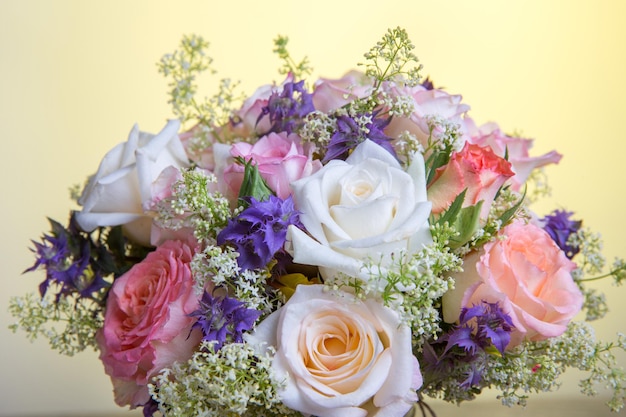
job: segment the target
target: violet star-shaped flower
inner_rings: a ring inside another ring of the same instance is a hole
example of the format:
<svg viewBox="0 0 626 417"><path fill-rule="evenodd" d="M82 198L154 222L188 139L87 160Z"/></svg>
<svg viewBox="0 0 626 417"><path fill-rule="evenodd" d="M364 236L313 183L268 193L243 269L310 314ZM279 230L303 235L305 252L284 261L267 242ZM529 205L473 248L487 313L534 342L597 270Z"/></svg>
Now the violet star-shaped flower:
<svg viewBox="0 0 626 417"><path fill-rule="evenodd" d="M285 83L281 93L273 92L268 100L268 104L263 108L261 113L258 118L257 123L264 117L268 116L270 120L271 126L270 131L265 133L276 132L282 132L293 133L301 124L305 116L315 110L311 94L304 89L304 80L297 82L289 82Z"/></svg>
<svg viewBox="0 0 626 417"><path fill-rule="evenodd" d="M353 149L366 139L369 139L381 146L393 155L397 156L390 142L391 138L384 134L384 130L390 122L391 118L384 119L375 117L379 113L375 112L370 114L361 115L367 117L371 117L371 121L365 124L365 131L357 120L361 116L353 117L346 115L337 116L336 121L337 128L333 134L327 147L323 163L336 159L345 160Z"/></svg>
<svg viewBox="0 0 626 417"><path fill-rule="evenodd" d="M250 205L237 217L229 221L228 225L217 235L217 243L221 245L229 243L234 245L239 255L237 259L239 266L244 270L262 268L266 266L278 251L283 249L286 238L287 229L289 225L295 225L301 227L299 220L298 213L295 209L291 196L284 200L271 195L267 200L259 201L252 197L248 199Z"/></svg>
<svg viewBox="0 0 626 417"><path fill-rule="evenodd" d="M458 325L431 344L427 344L424 348L424 371L435 376L447 375L461 366L469 370L464 375L465 380L459 381L461 388L468 389L479 384L481 380L485 358L488 357L487 349L493 345L502 355L510 340L510 334L514 327L510 316L502 311L497 303L490 303L483 301L481 304L462 309ZM446 343L442 350L436 347Z"/></svg>
<svg viewBox="0 0 626 417"><path fill-rule="evenodd" d="M39 291L42 298L45 296L51 284L56 284L60 287L55 299L57 303L62 295L77 294L81 297L92 298L102 289L111 285L103 279L111 272L105 267L110 267L114 262L111 258L108 248L99 241L93 241L88 234L79 230L76 225L73 213L67 228L50 218L51 232L43 235L40 242L33 241L34 247L31 251L35 253L36 260L34 264L23 272L30 272L42 267L46 272L46 278L39 286Z"/></svg>
<svg viewBox="0 0 626 417"><path fill-rule="evenodd" d="M448 352L452 347L457 346L461 347L470 355L474 355L478 349L484 349L492 345L501 353L503 353L510 340L510 333L514 327L511 319L509 315L503 312L497 303L489 303L484 301L480 304L474 305L470 308L463 308L460 315L459 324L455 329L443 337L447 344L444 354Z"/></svg>
<svg viewBox="0 0 626 417"><path fill-rule="evenodd" d="M568 240L572 234L576 234L580 229L582 225L582 221L569 219L574 213L561 210L556 210L551 214L546 216L542 219L545 223L543 228L552 238L555 242L563 251L570 260L579 252L579 248L568 244Z"/></svg>
<svg viewBox="0 0 626 417"><path fill-rule="evenodd" d="M210 293L205 291L202 298L199 303L199 308L189 315L198 319L191 328L201 328L203 335L203 340L208 341L216 341L215 350L219 350L226 343L239 343L243 341L243 333L248 330L252 329L261 312L253 309L246 308L244 303L234 298L225 296L219 297L214 297Z"/></svg>

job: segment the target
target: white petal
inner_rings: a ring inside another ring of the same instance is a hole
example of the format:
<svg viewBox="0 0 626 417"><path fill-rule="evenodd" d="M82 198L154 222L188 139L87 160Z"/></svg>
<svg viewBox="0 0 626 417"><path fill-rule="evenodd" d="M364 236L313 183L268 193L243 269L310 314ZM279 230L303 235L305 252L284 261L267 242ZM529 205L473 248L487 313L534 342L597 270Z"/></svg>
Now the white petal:
<svg viewBox="0 0 626 417"><path fill-rule="evenodd" d="M316 265L327 270L325 273L333 275L338 271L354 276L358 274L363 264L358 260L341 254L326 246L320 244L301 230L293 226L290 226L287 233L287 239L289 243L287 247L288 252L293 256L294 262L306 265ZM331 276L325 275L326 279Z"/></svg>
<svg viewBox="0 0 626 417"><path fill-rule="evenodd" d="M394 218L398 199L392 196L388 196L374 200L368 203L355 206L340 206L338 205L330 207L330 214L337 224L354 240L382 234L386 232Z"/></svg>
<svg viewBox="0 0 626 417"><path fill-rule="evenodd" d="M76 217L77 222L84 231L89 232L94 230L99 226L114 226L131 222L146 216L136 213L99 213L77 212Z"/></svg>
<svg viewBox="0 0 626 417"><path fill-rule="evenodd" d="M415 190L415 201L427 201L427 196L425 166L423 156L420 152L415 152L412 156L412 160L407 170L407 172L413 179Z"/></svg>
<svg viewBox="0 0 626 417"><path fill-rule="evenodd" d="M392 167L401 168L401 167L398 161L392 154L382 147L369 139L367 139L358 145L346 160L346 162L352 165L356 165L368 159L374 159L382 161Z"/></svg>

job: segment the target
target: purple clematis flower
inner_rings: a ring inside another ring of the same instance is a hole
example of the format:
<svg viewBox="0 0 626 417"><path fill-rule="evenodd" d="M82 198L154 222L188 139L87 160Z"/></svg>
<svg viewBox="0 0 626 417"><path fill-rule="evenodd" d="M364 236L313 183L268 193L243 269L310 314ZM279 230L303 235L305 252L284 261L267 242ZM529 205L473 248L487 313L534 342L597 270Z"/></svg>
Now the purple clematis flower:
<svg viewBox="0 0 626 417"><path fill-rule="evenodd" d="M83 236L72 225L67 229L54 220L49 219L53 231L49 234L44 234L40 242L32 241L34 246L32 250L36 257L35 263L23 272L30 272L42 267L46 272L46 278L39 286L40 296L44 297L49 287L53 283L59 284L61 288L56 297L57 303L61 296L76 292L82 297L91 297L101 289L109 285L103 278L98 270L90 269L92 258L91 242Z"/></svg>
<svg viewBox="0 0 626 417"><path fill-rule="evenodd" d="M495 347L502 355L510 340L510 334L514 327L510 316L502 311L497 303L484 302L462 310L459 321L459 325L454 327L449 333L445 334L432 344L426 344L424 348L424 371L433 375L447 375L455 369L461 367L467 371L462 375L465 379L459 382L460 386L466 390L479 385L488 355L488 348ZM447 344L442 349L435 346L443 344Z"/></svg>
<svg viewBox="0 0 626 417"><path fill-rule="evenodd" d="M228 225L217 235L217 243L221 245L229 243L234 245L239 255L237 259L240 267L245 270L262 268L266 266L278 251L282 251L286 238L287 229L289 225L295 225L301 227L299 220L298 213L295 209L291 196L284 200L270 195L268 200L259 201L252 197L248 199L250 205L237 217L229 221Z"/></svg>
<svg viewBox="0 0 626 417"><path fill-rule="evenodd" d="M582 225L582 220L571 220L570 218L574 213L561 210L555 210L552 214L545 216L542 220L545 224L543 228L552 238L555 242L564 252L569 259L571 259L579 252L579 248L568 244L568 241L571 235L577 233L580 229Z"/></svg>
<svg viewBox="0 0 626 417"><path fill-rule="evenodd" d="M282 93L275 92L270 96L267 106L263 107L262 111L258 118L257 123L265 116L269 116L271 127L268 133L273 132L277 133L280 132L294 133L300 126L305 116L315 110L311 94L304 89L304 81L284 83Z"/></svg>
<svg viewBox="0 0 626 417"><path fill-rule="evenodd" d="M366 139L369 139L381 146L393 155L396 156L394 149L390 142L391 138L384 134L384 130L390 122L392 118L377 118L377 112L363 116L371 116L371 121L365 125L366 129L364 131L355 118L345 115L338 116L336 120L337 126L336 132L332 135L329 143L327 147L323 163L336 159L345 160L354 148Z"/></svg>
<svg viewBox="0 0 626 417"><path fill-rule="evenodd" d="M239 343L243 341L243 332L251 329L262 312L252 309L246 308L244 303L234 298L225 296L221 297L214 297L210 293L205 291L201 300L199 309L189 315L198 319L192 328L200 328L203 333L203 340L210 341L216 341L215 350L219 350L226 342Z"/></svg>

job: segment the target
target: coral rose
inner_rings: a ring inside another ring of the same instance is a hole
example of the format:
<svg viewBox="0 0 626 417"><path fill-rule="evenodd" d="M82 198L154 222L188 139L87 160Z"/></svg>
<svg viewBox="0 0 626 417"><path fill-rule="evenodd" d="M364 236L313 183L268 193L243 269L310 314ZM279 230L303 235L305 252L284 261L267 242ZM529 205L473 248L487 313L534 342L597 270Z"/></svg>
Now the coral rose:
<svg viewBox="0 0 626 417"><path fill-rule="evenodd" d="M434 180L428 189L428 198L433 204L432 211L437 214L448 208L449 206L463 190L467 190L465 196L463 207L471 206L483 201L480 217L483 221L487 218L492 203L498 191L509 177L514 175L509 162L498 156L489 148L466 143L462 150L453 154L448 164L438 169Z"/></svg>

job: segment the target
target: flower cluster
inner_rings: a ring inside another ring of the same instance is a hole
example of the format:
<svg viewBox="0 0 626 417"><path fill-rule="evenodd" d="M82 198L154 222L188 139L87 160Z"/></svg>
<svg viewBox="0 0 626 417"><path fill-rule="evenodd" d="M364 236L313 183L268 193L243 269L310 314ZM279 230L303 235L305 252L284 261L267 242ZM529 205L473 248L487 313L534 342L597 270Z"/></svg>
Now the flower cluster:
<svg viewBox="0 0 626 417"><path fill-rule="evenodd" d="M430 410L428 396L458 403L473 398L485 387L500 388L504 405L524 404L528 393L556 389L556 378L569 366L591 373L582 383L584 393L593 393L595 382L605 382L615 391L609 407L617 411L624 405L626 376L616 368L613 350L626 348L622 335L616 343L596 342L590 327L573 319L584 309L590 321L605 313L602 295L586 284L605 275L620 283L626 275L626 263L618 259L607 274L598 236L587 230L571 211L557 210L542 217L533 212L525 191L544 166L560 162L557 152L531 156L531 140L506 134L494 123L476 126L462 97L439 89L430 78L424 79L407 33L400 28L388 31L365 55L364 71L352 70L339 79L309 79L309 60L295 61L287 50L288 38L278 37L275 50L282 62L283 83L265 85L238 101L234 83L223 79L216 95L203 101L196 98L198 74L212 68L205 40L195 36L184 37L179 50L162 58L158 69L168 78L175 117L155 136L133 127L127 141L110 150L84 188L67 227L51 220L52 231L34 243L35 264L26 271L46 270L38 295L14 298L9 309L18 321L13 328L49 338L53 347L69 355L91 346L97 350L113 385L114 399L120 406L142 407L145 415L187 416L338 415L403 417L414 409ZM64 331L47 327L67 322Z"/></svg>

